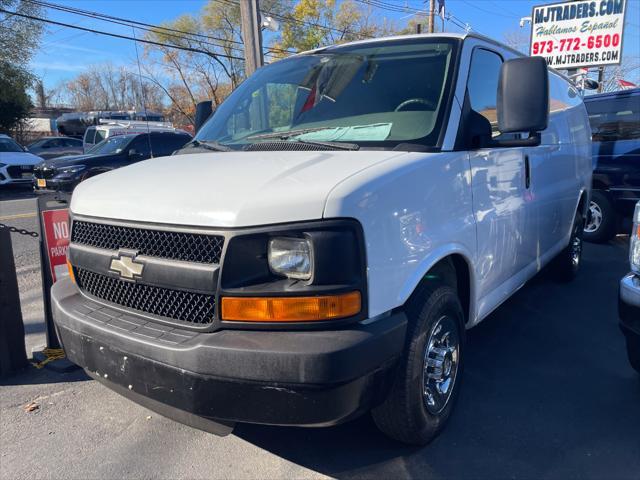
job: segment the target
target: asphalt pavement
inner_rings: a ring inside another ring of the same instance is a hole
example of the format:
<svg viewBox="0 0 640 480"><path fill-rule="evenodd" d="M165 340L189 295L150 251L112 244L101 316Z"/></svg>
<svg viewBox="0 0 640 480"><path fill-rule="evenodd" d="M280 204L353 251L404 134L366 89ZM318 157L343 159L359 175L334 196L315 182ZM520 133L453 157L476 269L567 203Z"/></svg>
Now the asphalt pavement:
<svg viewBox="0 0 640 480"><path fill-rule="evenodd" d="M122 398L78 371L66 375L32 368L0 382L0 479L62 478L69 479L103 478L389 478L636 479L640 478L640 378L627 363L622 336L617 325L617 282L627 271L628 237L619 237L609 245L586 245L580 277L570 284L558 284L542 272L477 327L468 332L466 367L460 398L449 425L439 438L424 448L409 448L393 442L377 431L369 416L334 428L310 429L238 425L232 435L221 438L177 424ZM39 272L33 272L37 243L26 237L14 242L26 323L37 331ZM0 201L0 222L28 228L35 226L35 217L5 217L29 213L33 200ZM38 407L29 413L23 407L35 401ZM29 333L35 343L41 333Z"/></svg>

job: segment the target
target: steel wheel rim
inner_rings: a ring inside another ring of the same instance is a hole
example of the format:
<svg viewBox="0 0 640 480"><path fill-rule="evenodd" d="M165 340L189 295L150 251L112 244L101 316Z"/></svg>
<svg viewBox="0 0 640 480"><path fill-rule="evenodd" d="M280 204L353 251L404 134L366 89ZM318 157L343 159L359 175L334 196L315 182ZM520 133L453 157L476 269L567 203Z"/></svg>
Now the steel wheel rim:
<svg viewBox="0 0 640 480"><path fill-rule="evenodd" d="M579 233L579 225L572 237L571 244L571 260L574 267L579 266L581 258L582 246L582 241L581 237Z"/></svg>
<svg viewBox="0 0 640 480"><path fill-rule="evenodd" d="M460 356L460 339L457 322L454 318L449 315L445 315L435 322L429 333L425 347L423 363L422 388L424 406L430 413L436 415L444 410L450 399L456 382Z"/></svg>
<svg viewBox="0 0 640 480"><path fill-rule="evenodd" d="M600 227L602 223L603 216L602 211L598 204L592 201L591 200L589 208L590 212L589 219L586 226L585 225L584 231L588 233L593 233L597 231Z"/></svg>

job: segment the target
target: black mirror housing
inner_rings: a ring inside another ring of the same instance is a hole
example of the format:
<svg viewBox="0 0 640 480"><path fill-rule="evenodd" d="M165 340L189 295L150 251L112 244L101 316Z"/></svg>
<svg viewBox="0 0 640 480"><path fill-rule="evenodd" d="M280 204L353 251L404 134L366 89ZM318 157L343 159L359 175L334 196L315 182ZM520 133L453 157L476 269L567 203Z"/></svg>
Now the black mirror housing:
<svg viewBox="0 0 640 480"><path fill-rule="evenodd" d="M212 101L206 101L200 102L196 105L195 122L194 129L196 134L204 124L213 113Z"/></svg>
<svg viewBox="0 0 640 480"><path fill-rule="evenodd" d="M548 124L549 110L549 81L546 61L541 57L524 57L505 61L501 68L498 88L497 105L498 128L501 133L508 133L525 132L536 133L546 129Z"/></svg>

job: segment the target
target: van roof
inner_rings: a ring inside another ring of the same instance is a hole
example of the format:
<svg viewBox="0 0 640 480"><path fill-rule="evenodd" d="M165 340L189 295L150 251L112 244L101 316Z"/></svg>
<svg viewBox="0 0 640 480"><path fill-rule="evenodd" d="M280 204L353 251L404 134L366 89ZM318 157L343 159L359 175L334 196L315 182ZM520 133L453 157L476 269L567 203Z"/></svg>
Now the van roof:
<svg viewBox="0 0 640 480"><path fill-rule="evenodd" d="M601 100L624 96L631 96L640 95L640 87L631 89L621 90L613 92L608 92L590 95L584 97L584 102L588 102Z"/></svg>
<svg viewBox="0 0 640 480"><path fill-rule="evenodd" d="M398 41L415 38L443 38L463 40L467 38L474 38L482 40L508 50L519 56L524 56L523 53L493 39L475 32L470 32L466 33L438 33L430 34L426 33L406 35L398 35L375 38L366 39L349 42L341 44L322 47L299 53L304 54L336 49L346 46L394 41Z"/></svg>

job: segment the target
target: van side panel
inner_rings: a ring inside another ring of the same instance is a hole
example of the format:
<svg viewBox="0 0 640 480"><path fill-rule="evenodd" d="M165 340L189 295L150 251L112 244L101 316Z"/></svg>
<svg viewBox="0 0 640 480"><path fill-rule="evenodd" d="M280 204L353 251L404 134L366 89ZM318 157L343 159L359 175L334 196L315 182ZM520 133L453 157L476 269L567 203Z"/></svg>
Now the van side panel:
<svg viewBox="0 0 640 480"><path fill-rule="evenodd" d="M542 133L542 144L539 148L546 154L537 157L532 166L532 179L533 193L539 206L539 239L541 252L558 251L565 247L569 240L570 233L581 192L586 189L590 183L590 132L585 108L579 93L570 83L554 72L549 73L550 88L550 108L549 127Z"/></svg>
<svg viewBox="0 0 640 480"><path fill-rule="evenodd" d="M472 266L475 262L476 232L472 206L469 163L466 151L445 153L409 153L375 165L341 182L329 193L324 213L324 218L351 217L360 220L364 230L368 268L369 312L373 317L404 304L431 266L444 257L453 253L460 253ZM472 284L474 272L472 268Z"/></svg>

